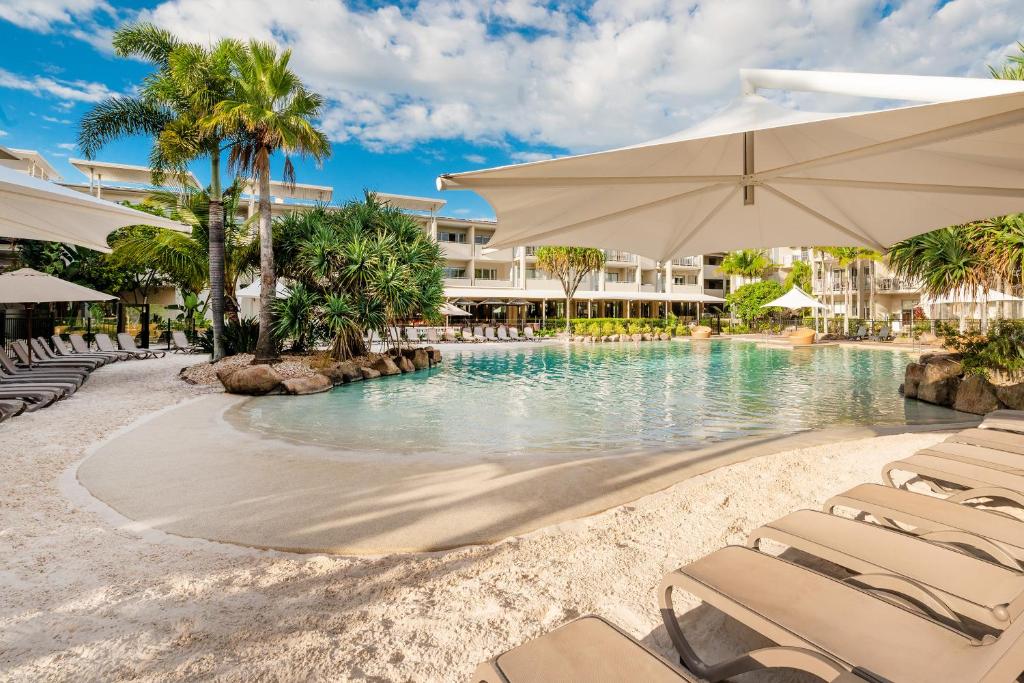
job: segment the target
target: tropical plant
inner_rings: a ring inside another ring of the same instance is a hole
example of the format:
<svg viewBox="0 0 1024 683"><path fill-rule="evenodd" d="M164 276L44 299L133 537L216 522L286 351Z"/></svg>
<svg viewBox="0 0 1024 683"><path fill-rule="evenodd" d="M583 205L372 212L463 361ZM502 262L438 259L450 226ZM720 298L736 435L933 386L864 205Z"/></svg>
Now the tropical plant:
<svg viewBox="0 0 1024 683"><path fill-rule="evenodd" d="M944 228L905 239L891 246L887 253L891 269L899 276L915 278L921 282L922 292L933 299L959 292L986 292L997 275L996 265L987 255L986 243L990 241L992 234L990 230L980 224L968 224ZM966 307L960 306L960 331L966 330ZM986 304L982 304L982 327L987 327Z"/></svg>
<svg viewBox="0 0 1024 683"><path fill-rule="evenodd" d="M224 333L223 342L226 355L234 355L244 353L251 353L255 351L259 334L259 322L253 318L246 318L242 317L227 322L224 327ZM208 329L197 341L197 345L205 352L212 353L213 347L213 329ZM278 338L274 337L274 345L279 346Z"/></svg>
<svg viewBox="0 0 1024 683"><path fill-rule="evenodd" d="M719 270L726 275L737 275L743 278L744 284L748 283L755 279L763 276L773 265L772 261L763 250L749 249L744 249L726 254L719 266Z"/></svg>
<svg viewBox="0 0 1024 683"><path fill-rule="evenodd" d="M274 45L251 40L243 49L232 50L229 56L233 71L228 97L216 103L213 113L203 119L205 129L236 136L228 161L237 174L246 177L255 176L258 186L261 290L260 301L260 333L254 363L270 363L277 359L273 330L273 306L276 290L270 196L271 156L278 151L284 154L283 178L288 184L296 181L291 155L312 156L318 163L330 155L330 145L326 136L312 124L322 108L322 98L309 90L289 67L291 49L279 53Z"/></svg>
<svg viewBox="0 0 1024 683"><path fill-rule="evenodd" d="M993 371L999 371L1012 374L1018 374L1024 371L1024 321L1016 320L996 320L985 336L963 332L948 336L945 343L947 347L960 354L963 367L966 372L987 375Z"/></svg>
<svg viewBox="0 0 1024 683"><path fill-rule="evenodd" d="M555 246L543 246L536 249L536 267L554 275L561 283L566 299L566 323L565 332L571 332L571 322L572 300L581 282L589 273L601 269L605 263L605 255L603 251L591 248Z"/></svg>
<svg viewBox="0 0 1024 683"><path fill-rule="evenodd" d="M295 283L289 296L275 304L275 330L302 347L319 338L331 340L333 355L339 359L366 353L362 332L373 329L392 344L402 343L386 334L401 320L418 316L435 321L441 319L438 311L444 299L443 282L444 257L439 247L412 217L381 202L375 194L367 192L363 201L348 202L337 211L319 207L305 213L292 213L275 221L275 259L280 273Z"/></svg>
<svg viewBox="0 0 1024 683"><path fill-rule="evenodd" d="M225 287L225 256L220 162L222 149L229 137L222 125L207 122L219 102L228 98L233 87L230 69L233 54L242 51L242 44L224 38L209 48L180 40L171 33L148 23L135 23L119 28L113 36L114 51L118 56L141 59L155 67L156 71L145 78L136 95L116 96L103 100L86 113L81 122L78 143L85 158L92 158L106 144L115 139L140 134L152 136L153 144L150 153L150 166L154 182L159 185L167 175L173 176L184 186L190 183L187 165L200 158L208 159L211 175L206 204L208 232L207 255L214 344L213 356L215 361L225 355L222 345Z"/></svg>
<svg viewBox="0 0 1024 683"><path fill-rule="evenodd" d="M779 309L776 307L764 308L764 305L781 296L784 292L782 284L773 280L744 284L736 290L727 295L726 302L734 315L742 320L745 324L750 325L753 321Z"/></svg>
<svg viewBox="0 0 1024 683"><path fill-rule="evenodd" d="M794 260L790 271L784 280L783 286L787 291L793 287L796 287L808 293L812 290L812 268L807 262Z"/></svg>

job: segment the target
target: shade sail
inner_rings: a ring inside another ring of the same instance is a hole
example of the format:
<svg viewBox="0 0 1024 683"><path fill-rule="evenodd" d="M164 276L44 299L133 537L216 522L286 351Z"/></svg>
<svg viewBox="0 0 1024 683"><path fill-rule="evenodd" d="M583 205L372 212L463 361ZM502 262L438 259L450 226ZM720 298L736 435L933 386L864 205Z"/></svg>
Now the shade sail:
<svg viewBox="0 0 1024 683"><path fill-rule="evenodd" d="M922 295L922 305L941 305L985 302L994 303L1016 301L1024 301L1022 298L1010 295L995 289L983 290L965 290L961 289L935 299Z"/></svg>
<svg viewBox="0 0 1024 683"><path fill-rule="evenodd" d="M439 308L439 314L446 316L468 316L472 314L452 304L444 303Z"/></svg>
<svg viewBox="0 0 1024 683"><path fill-rule="evenodd" d="M744 94L715 117L677 134L628 148L439 177L439 189L473 189L490 203L498 217L498 228L489 246L560 244L625 250L665 261L683 255L738 249L817 244L882 248L902 238L950 225L1024 210L1024 81L763 70L743 70ZM757 94L758 88L826 92L927 103L859 113L819 113L789 110Z"/></svg>
<svg viewBox="0 0 1024 683"><path fill-rule="evenodd" d="M24 268L0 274L0 303L17 303L30 304L48 302L81 302L111 300L117 299L118 297L82 286L30 268Z"/></svg>
<svg viewBox="0 0 1024 683"><path fill-rule="evenodd" d="M793 310L805 308L820 309L827 307L798 287L794 286L787 292L783 295L772 301L763 305L762 307L780 307Z"/></svg>
<svg viewBox="0 0 1024 683"><path fill-rule="evenodd" d="M262 288L260 279L238 290L237 296L243 298L252 298L257 299L260 297ZM276 298L280 299L287 298L290 294L290 290L279 279L276 283Z"/></svg>
<svg viewBox="0 0 1024 683"><path fill-rule="evenodd" d="M111 251L106 242L107 235L117 228L138 224L142 224L188 232L190 228L180 223L161 217L152 215L39 179L6 167L0 167L0 236L15 238L64 242L107 252Z"/></svg>

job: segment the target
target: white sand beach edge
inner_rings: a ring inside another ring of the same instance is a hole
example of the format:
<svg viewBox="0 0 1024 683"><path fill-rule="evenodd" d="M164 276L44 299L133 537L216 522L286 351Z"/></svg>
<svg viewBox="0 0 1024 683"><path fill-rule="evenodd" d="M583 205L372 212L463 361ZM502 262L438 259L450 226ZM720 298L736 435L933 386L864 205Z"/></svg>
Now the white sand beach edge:
<svg viewBox="0 0 1024 683"><path fill-rule="evenodd" d="M863 481L877 481L881 465L945 438L942 432L911 433L802 448L723 467L605 512L552 526L494 544L443 552L368 558L259 551L151 532L139 535L74 495L66 474L94 445L141 417L209 391L179 382L176 370L193 359L180 358L124 363L100 370L77 395L53 408L0 425L0 680L318 680L465 681L476 663L581 614L595 612L611 619L668 657L672 653L657 611L655 588L663 573L728 543L742 543L749 529L800 507L818 507L828 496ZM721 630L722 619L699 607L697 624L709 657L735 646L736 629Z"/></svg>

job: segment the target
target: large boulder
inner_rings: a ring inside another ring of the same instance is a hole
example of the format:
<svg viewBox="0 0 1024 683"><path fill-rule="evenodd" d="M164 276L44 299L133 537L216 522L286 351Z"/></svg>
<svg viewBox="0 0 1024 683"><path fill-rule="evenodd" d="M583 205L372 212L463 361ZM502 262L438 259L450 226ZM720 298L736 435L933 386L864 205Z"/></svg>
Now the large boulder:
<svg viewBox="0 0 1024 683"><path fill-rule="evenodd" d="M916 398L918 394L918 387L924 375L924 365L912 362L908 364L905 372L904 391L905 398Z"/></svg>
<svg viewBox="0 0 1024 683"><path fill-rule="evenodd" d="M309 376L297 377L284 380L282 384L285 393L293 395L305 395L321 393L328 391L333 387L333 383L327 376L320 374L316 374Z"/></svg>
<svg viewBox="0 0 1024 683"><path fill-rule="evenodd" d="M280 391L283 378L271 365L261 364L245 366L240 368L226 368L217 370L218 378L228 393L248 395L263 395Z"/></svg>
<svg viewBox="0 0 1024 683"><path fill-rule="evenodd" d="M986 414L1001 407L994 387L982 376L977 374L970 374L961 381L956 391L955 401L953 405L955 410L976 414Z"/></svg>
<svg viewBox="0 0 1024 683"><path fill-rule="evenodd" d="M335 386L363 379L358 367L350 362L343 362L332 365L320 370L320 373L328 378Z"/></svg>
<svg viewBox="0 0 1024 683"><path fill-rule="evenodd" d="M635 333L630 336L630 339L634 342L638 342L642 341L643 337L641 333Z"/></svg>
<svg viewBox="0 0 1024 683"><path fill-rule="evenodd" d="M442 355L440 349L429 348L428 353L431 359L432 364L436 365L441 363L442 359Z"/></svg>
<svg viewBox="0 0 1024 683"><path fill-rule="evenodd" d="M379 378L382 374L380 372L370 367L361 367L360 370L361 375L364 380L367 380Z"/></svg>
<svg viewBox="0 0 1024 683"><path fill-rule="evenodd" d="M383 376L391 376L400 374L401 370L392 358L388 356L381 356L373 363L371 367Z"/></svg>
<svg viewBox="0 0 1024 683"><path fill-rule="evenodd" d="M958 386L960 383L960 378L955 376L935 381L922 381L919 385L917 391L917 398L924 401L939 405L950 407L955 403Z"/></svg>
<svg viewBox="0 0 1024 683"><path fill-rule="evenodd" d="M947 354L924 354L921 358L920 362L924 365L924 371L921 380L922 383L934 383L958 377L963 374L963 370L962 365L958 357Z"/></svg>
<svg viewBox="0 0 1024 683"><path fill-rule="evenodd" d="M1008 408L1016 410L1024 410L1024 383L1017 383L1015 384L1004 384L995 386L995 390L998 400Z"/></svg>
<svg viewBox="0 0 1024 683"><path fill-rule="evenodd" d="M403 373L409 373L414 372L416 368L411 360L407 357L403 355L403 356L399 358L397 365L398 369Z"/></svg>

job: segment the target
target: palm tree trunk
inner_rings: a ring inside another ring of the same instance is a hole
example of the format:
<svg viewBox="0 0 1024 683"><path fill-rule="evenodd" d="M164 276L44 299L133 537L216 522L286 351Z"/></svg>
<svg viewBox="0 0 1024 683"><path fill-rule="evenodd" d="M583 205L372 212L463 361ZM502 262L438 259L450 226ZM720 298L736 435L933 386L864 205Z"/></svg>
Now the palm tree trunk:
<svg viewBox="0 0 1024 683"><path fill-rule="evenodd" d="M853 284L849 269L848 263L844 268L845 285L844 288L844 309L843 332L844 336L849 336L849 332L850 310L852 302L852 286Z"/></svg>
<svg viewBox="0 0 1024 683"><path fill-rule="evenodd" d="M213 361L221 360L225 354L223 339L224 331L224 301L225 256L222 193L220 175L220 151L215 148L211 153L211 180L209 196L208 223L209 278L213 337Z"/></svg>
<svg viewBox="0 0 1024 683"><path fill-rule="evenodd" d="M264 149L261 154L262 158L258 167L259 183L259 220L261 281L259 331L255 356L253 364L270 364L279 360L272 330L273 317L272 308L276 293L276 280L274 262L270 197L270 174L268 152Z"/></svg>
<svg viewBox="0 0 1024 683"><path fill-rule="evenodd" d="M872 259L869 262L869 314L868 316L869 320L873 320L875 313L876 281L876 261Z"/></svg>
<svg viewBox="0 0 1024 683"><path fill-rule="evenodd" d="M565 331L567 334L571 332L571 328L570 324L571 318L571 298L568 294L566 297L566 309L565 313L566 317L566 324Z"/></svg>

